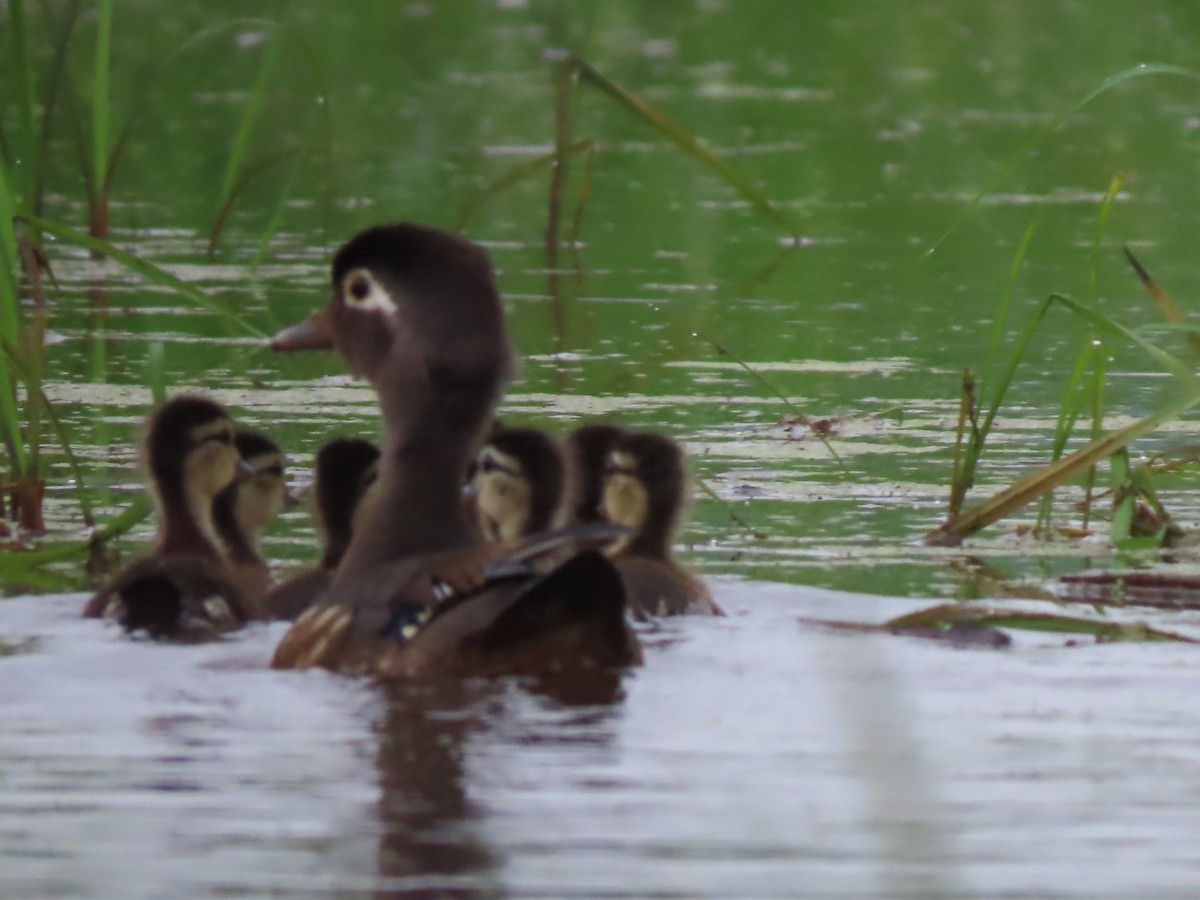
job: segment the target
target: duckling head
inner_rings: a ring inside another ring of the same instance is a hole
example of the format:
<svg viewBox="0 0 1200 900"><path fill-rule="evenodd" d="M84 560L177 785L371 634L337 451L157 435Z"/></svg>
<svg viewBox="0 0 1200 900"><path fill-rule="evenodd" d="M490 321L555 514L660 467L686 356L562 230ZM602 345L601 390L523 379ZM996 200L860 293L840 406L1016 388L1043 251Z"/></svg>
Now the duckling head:
<svg viewBox="0 0 1200 900"><path fill-rule="evenodd" d="M664 435L647 431L623 433L612 447L606 464L600 510L603 518L630 528L636 533L614 546L610 552L617 553L627 549L637 552L666 553L672 536L685 505L687 485L681 450L676 442Z"/></svg>
<svg viewBox="0 0 1200 900"><path fill-rule="evenodd" d="M315 519L326 544L328 558L331 554L339 558L350 541L355 514L363 496L375 480L380 452L374 444L367 440L355 438L335 438L322 446L317 455L314 470ZM325 564L336 565L337 559L327 559Z"/></svg>
<svg viewBox="0 0 1200 900"><path fill-rule="evenodd" d="M486 540L505 540L519 538L548 528L560 503L564 474L562 458L554 439L535 428L501 428L494 431L476 457L470 481L474 489L477 521Z"/></svg>
<svg viewBox="0 0 1200 900"><path fill-rule="evenodd" d="M245 482L226 489L235 491L235 515L239 528L247 535L257 534L284 509L297 503L296 498L289 491L286 478L286 457L277 444L263 435L250 430L240 429L235 432L235 445L243 461L253 473Z"/></svg>
<svg viewBox="0 0 1200 900"><path fill-rule="evenodd" d="M151 417L145 448L147 464L151 477L160 491L168 494L197 495L211 499L244 473L239 454L234 444L234 426L226 411L218 404L206 398L190 395L173 397Z"/></svg>
<svg viewBox="0 0 1200 900"><path fill-rule="evenodd" d="M564 494L563 512L568 523L583 523L599 521L602 517L600 513L606 466L611 449L623 432L620 427L605 423L589 423L576 428L565 441L566 479Z"/></svg>

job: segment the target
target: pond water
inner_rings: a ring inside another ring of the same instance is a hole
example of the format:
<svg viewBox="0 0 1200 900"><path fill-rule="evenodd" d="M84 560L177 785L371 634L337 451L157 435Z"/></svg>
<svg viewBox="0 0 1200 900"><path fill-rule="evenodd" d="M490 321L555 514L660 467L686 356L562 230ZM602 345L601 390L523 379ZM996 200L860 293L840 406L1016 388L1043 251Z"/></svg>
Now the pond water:
<svg viewBox="0 0 1200 900"><path fill-rule="evenodd" d="M264 669L282 628L259 625L218 644L181 647L128 639L76 614L84 595L16 600L0 606L0 633L24 649L0 661L0 849L6 893L20 897L382 896L673 897L886 896L890 897L1185 896L1196 884L1197 764L1195 696L1200 680L1191 645L1119 644L1063 647L1060 639L1021 638L1011 650L957 649L939 642L800 627L797 614L861 619L913 609L915 602L720 578L714 585L728 618L674 620L646 632L647 665L618 679L566 684L464 683L379 687L361 679ZM1182 626L1200 634L1194 613Z"/></svg>
<svg viewBox="0 0 1200 900"><path fill-rule="evenodd" d="M1109 76L1142 63L1193 64L1200 10L1184 0L1136 4L742 0L357 4L262 3L250 22L234 1L142 3L116 10L111 91L117 117L133 121L113 182L112 240L203 289L266 334L324 301L330 252L359 227L400 218L451 228L488 186L554 147L554 64L566 46L718 151L795 223L786 229L591 84L575 86L571 137L598 142L566 169L565 238L584 195L577 243L547 258L547 168L480 205L463 230L492 253L523 364L500 409L505 420L563 431L593 415L665 430L685 443L699 490L679 552L715 582L730 619L667 624L650 636L647 666L616 684L580 686L580 697L504 683L388 691L357 681L263 670L279 629L262 627L208 648L133 643L74 617L77 595L0 603L0 638L22 651L0 660L0 858L23 896L369 893L401 889L532 896L1179 894L1195 882L1192 689L1194 649L1161 645L1065 647L1063 639L1020 639L1014 651L961 651L912 639L831 633L798 624L801 615L878 621L931 599L1046 588L1063 572L1122 563L1105 536L1046 544L1023 535L1028 509L952 552L919 543L944 518L963 367L982 373L986 399L1012 339L988 368L990 335L1021 238L1033 227L1003 331L1012 336L1052 290L1093 303L1183 354L1120 254L1128 243L1183 307L1200 291L1192 215L1200 203L1200 108L1194 79L1160 74L1126 80L1033 140ZM68 427L99 522L120 514L142 489L135 442L150 405L149 360L160 345L169 387L208 392L283 444L302 485L317 447L335 434L378 434L374 396L331 355L276 356L220 316L57 242L46 390ZM1089 328L1064 309L1050 311L1001 409L971 499L985 497L1047 460L1058 409ZM253 168L211 261L205 247L238 125L278 22L287 22L246 158ZM1137 347L1109 344L1107 427L1150 413L1173 396L1171 383ZM85 223L72 127L61 107L47 155L47 216ZM47 547L84 534L68 465L49 444ZM280 570L312 559L314 536L303 508L270 527L264 547ZM4 595L85 589L84 566L72 559L36 573L3 571ZM1156 477L1162 502L1186 529L1200 522L1195 466ZM1136 445L1134 457L1193 455L1198 429L1190 417ZM93 21L85 18L70 51L76 72L89 72ZM834 423L827 446L793 422L796 410ZM1057 520L1078 524L1079 486L1056 499ZM148 520L115 544L128 559L153 533ZM1188 613L1126 614L1188 632ZM0 55L0 116L12 113L7 54ZM34 18L36 50L49 59L48 22ZM1105 192L1116 175L1125 179L1102 225Z"/></svg>

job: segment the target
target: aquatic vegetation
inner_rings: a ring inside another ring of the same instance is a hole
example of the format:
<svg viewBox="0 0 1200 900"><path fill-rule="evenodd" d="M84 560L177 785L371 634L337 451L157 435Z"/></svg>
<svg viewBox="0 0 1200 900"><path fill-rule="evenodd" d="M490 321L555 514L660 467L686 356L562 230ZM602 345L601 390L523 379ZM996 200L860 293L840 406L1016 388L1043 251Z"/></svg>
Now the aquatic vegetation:
<svg viewBox="0 0 1200 900"><path fill-rule="evenodd" d="M42 533L46 465L42 450L51 431L70 467L83 522L89 527L96 525L83 471L71 448L70 436L43 392L49 308L47 293L52 282L52 263L41 240L45 234L117 262L143 276L149 283L172 289L187 301L216 313L242 333L262 336L262 332L196 288L159 266L109 242L111 185L135 117L130 115L114 141L115 119L109 90L114 8L112 0L97 2L94 62L90 89L81 88L73 76L68 54L80 17L80 2L69 4L57 21L46 11L51 59L39 78L23 0L15 0L6 7L16 113L10 129L0 132L0 239L0 439L7 462L7 475L0 479L0 516L10 517L25 535ZM87 232L42 214L51 159L49 149L57 113L64 106L76 140L88 219ZM221 194L221 213L211 235L214 246L221 220L233 203L237 187L251 177L244 164L245 145L260 105L262 88L277 55L277 41L271 41L265 55L261 77L242 121ZM86 153L80 105L90 112L90 145ZM191 40L165 58L169 62L190 45ZM154 79L146 78L139 89L144 92Z"/></svg>

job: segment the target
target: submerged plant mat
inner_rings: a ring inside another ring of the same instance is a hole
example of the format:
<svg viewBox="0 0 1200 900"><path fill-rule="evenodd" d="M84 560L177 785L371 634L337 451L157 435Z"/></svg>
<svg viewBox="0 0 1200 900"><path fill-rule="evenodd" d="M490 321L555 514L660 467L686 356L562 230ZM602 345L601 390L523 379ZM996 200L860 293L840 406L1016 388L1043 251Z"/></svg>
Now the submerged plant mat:
<svg viewBox="0 0 1200 900"><path fill-rule="evenodd" d="M859 632L900 634L923 634L933 636L954 626L974 626L1075 635L1089 635L1101 641L1162 641L1200 644L1200 640L1183 634L1152 627L1140 622L1121 622L1062 615L1010 607L979 606L968 602L938 605L893 618L879 624L801 617L802 624Z"/></svg>
<svg viewBox="0 0 1200 900"><path fill-rule="evenodd" d="M1200 572L1179 572L1158 569L1150 571L1082 573L1063 576L1060 580L1066 592L1060 599L1064 602L1088 603L1095 605L1117 605L1142 606L1163 609L1188 610L1200 611Z"/></svg>

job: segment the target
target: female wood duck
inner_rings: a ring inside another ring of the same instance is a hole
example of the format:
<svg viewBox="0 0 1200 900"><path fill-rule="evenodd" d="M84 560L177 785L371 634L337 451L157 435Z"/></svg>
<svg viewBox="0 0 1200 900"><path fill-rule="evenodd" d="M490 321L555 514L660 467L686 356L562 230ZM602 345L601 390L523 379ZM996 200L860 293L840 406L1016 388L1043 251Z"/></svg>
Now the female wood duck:
<svg viewBox="0 0 1200 900"><path fill-rule="evenodd" d="M241 458L252 474L244 480L230 485L217 495L213 503L212 516L216 533L220 539L224 556L242 593L242 598L251 618L266 618L260 603L271 584L270 568L261 551L258 539L262 531L284 508L295 505L297 501L288 488L286 478L286 457L277 444L260 433L239 427L235 430L234 443Z"/></svg>
<svg viewBox="0 0 1200 900"><path fill-rule="evenodd" d="M687 483L681 449L675 441L661 434L649 431L624 431L613 441L604 467L603 486L599 510L604 519L628 526L634 533L617 541L608 551L615 562L624 582L630 607L636 614L659 616L687 613L723 615L704 583L671 557L671 544L687 499Z"/></svg>
<svg viewBox="0 0 1200 900"><path fill-rule="evenodd" d="M221 405L202 397L184 395L171 399L149 419L143 453L152 491L158 507L158 533L153 554L122 569L85 607L84 616L114 618L128 630L144 629L154 638L203 639L240 626L248 618L241 591L220 550L221 543L211 516L215 498L228 486L252 476L234 445L234 425Z"/></svg>
<svg viewBox="0 0 1200 900"><path fill-rule="evenodd" d="M351 540L354 516L362 497L377 476L379 449L366 439L350 438L336 438L323 445L317 454L314 467L313 504L313 518L322 539L323 553L318 565L291 578L269 591L263 602L264 613L268 618L293 620L308 608L328 585Z"/></svg>
<svg viewBox="0 0 1200 900"><path fill-rule="evenodd" d="M480 547L460 500L462 481L514 363L490 263L482 248L452 235L413 224L380 225L356 235L336 253L332 268L333 300L328 306L273 339L278 350L336 347L356 373L376 387L387 433L372 499L356 518L354 535L330 585L315 606L299 618L278 647L273 664L278 667L322 666L395 678L432 674L542 674L566 668L619 666L640 662L641 648L625 621L625 599L618 572L600 552L583 550L544 576L508 572L502 577L487 577L487 547ZM460 579L460 574L483 570L485 577Z"/></svg>
<svg viewBox="0 0 1200 900"><path fill-rule="evenodd" d="M476 519L483 538L489 541L513 540L546 530L553 524L563 493L564 465L557 441L537 428L501 427L494 428L472 465L468 485L472 493Z"/></svg>

